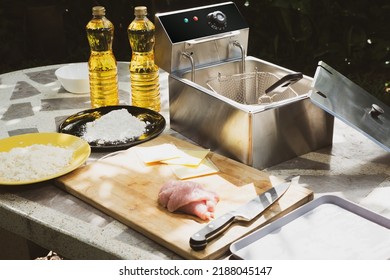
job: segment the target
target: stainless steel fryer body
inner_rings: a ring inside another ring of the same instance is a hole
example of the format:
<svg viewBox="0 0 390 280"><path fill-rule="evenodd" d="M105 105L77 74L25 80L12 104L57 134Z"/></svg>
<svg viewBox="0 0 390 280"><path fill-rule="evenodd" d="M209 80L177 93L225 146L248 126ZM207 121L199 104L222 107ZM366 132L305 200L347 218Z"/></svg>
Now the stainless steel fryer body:
<svg viewBox="0 0 390 280"><path fill-rule="evenodd" d="M280 78L294 72L290 70L247 55L247 50L249 35L249 27L234 2L226 2L183 10L156 14L156 35L155 56L157 65L169 73L169 107L171 128L201 145L214 151L259 169L263 169L317 149L331 145L333 133L333 117L313 104L307 94L311 91L312 78L306 76L290 87L300 95L291 100L283 100L269 106L248 105L236 102L223 93L219 94L208 87L207 82L221 74L226 76L256 71L273 73ZM250 90L244 94L252 94Z"/></svg>
<svg viewBox="0 0 390 280"><path fill-rule="evenodd" d="M259 169L263 169L315 150L328 146L332 144L334 117L313 104L308 96L311 87L312 79L305 76L303 80L293 85L294 89L301 94L298 98L267 108L243 105L223 97L208 89L206 85L207 80L221 71L225 74L239 73L240 61L233 61L196 69L195 82L191 81L191 71L170 73L169 80L170 123L171 128L206 148ZM247 72L256 67L260 71L270 72L282 76L292 71L253 57L246 57Z"/></svg>

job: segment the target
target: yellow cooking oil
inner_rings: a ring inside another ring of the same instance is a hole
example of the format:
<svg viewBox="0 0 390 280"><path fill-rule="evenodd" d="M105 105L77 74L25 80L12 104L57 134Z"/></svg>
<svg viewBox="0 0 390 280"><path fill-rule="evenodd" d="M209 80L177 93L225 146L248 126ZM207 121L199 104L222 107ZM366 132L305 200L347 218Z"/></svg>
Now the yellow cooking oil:
<svg viewBox="0 0 390 280"><path fill-rule="evenodd" d="M112 45L114 33L114 26L105 16L105 8L101 6L96 6L92 8L92 18L86 26L87 36L91 51L89 61L88 60L90 91L91 107L95 108L99 107L119 104L118 84L117 67L117 63L112 49Z"/></svg>
<svg viewBox="0 0 390 280"><path fill-rule="evenodd" d="M156 111L160 111L161 102L160 97L159 68L155 63L154 58L155 28L154 24L147 18L147 8L144 6L137 6L134 10L135 17L128 27L128 36L132 52L132 54L129 68L130 70L131 96L131 102L133 106L147 108Z"/></svg>

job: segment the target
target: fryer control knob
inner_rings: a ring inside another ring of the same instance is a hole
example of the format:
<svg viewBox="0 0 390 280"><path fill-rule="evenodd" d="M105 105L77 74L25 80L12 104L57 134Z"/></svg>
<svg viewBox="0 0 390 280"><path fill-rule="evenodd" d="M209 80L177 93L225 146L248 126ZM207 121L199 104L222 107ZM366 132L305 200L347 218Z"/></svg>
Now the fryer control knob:
<svg viewBox="0 0 390 280"><path fill-rule="evenodd" d="M224 30L227 26L227 18L225 14L220 11L215 11L211 13L210 13L207 15L208 21L209 26L214 29L217 30Z"/></svg>

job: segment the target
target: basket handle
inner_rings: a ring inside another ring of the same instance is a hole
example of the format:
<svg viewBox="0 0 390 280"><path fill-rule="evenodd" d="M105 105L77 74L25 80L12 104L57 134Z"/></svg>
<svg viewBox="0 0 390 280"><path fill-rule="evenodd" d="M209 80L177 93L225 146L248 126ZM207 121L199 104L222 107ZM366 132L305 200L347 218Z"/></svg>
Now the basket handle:
<svg viewBox="0 0 390 280"><path fill-rule="evenodd" d="M287 74L269 87L265 90L266 95L267 94L271 92L281 93L282 92L289 86L292 84L296 83L298 81L303 78L303 74L301 72L297 72L295 73Z"/></svg>

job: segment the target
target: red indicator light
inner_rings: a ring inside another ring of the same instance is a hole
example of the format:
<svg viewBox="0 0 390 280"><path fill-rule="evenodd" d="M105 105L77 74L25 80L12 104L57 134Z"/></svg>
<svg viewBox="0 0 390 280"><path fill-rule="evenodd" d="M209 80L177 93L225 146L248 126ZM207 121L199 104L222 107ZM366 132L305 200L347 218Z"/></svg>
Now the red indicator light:
<svg viewBox="0 0 390 280"><path fill-rule="evenodd" d="M198 21L198 17L196 16L194 16L193 19L194 21Z"/></svg>

